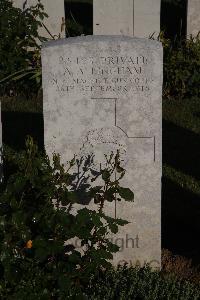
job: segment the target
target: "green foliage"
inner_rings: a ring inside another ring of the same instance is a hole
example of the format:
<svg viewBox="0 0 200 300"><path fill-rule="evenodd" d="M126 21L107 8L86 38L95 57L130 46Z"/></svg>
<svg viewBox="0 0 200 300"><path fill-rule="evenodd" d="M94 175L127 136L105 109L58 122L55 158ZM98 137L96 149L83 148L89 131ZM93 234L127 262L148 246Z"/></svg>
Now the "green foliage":
<svg viewBox="0 0 200 300"><path fill-rule="evenodd" d="M88 299L93 300L102 300L100 299L112 300L116 299L123 300L169 300L178 300L176 299L185 300L196 300L200 299L200 287L191 284L186 281L182 281L178 280L173 276L165 276L160 272L152 272L148 267L140 268L128 268L123 266L118 268L118 270L112 269L106 272L99 272L98 277L94 277L90 283L90 285L87 289L86 292Z"/></svg>
<svg viewBox="0 0 200 300"><path fill-rule="evenodd" d="M59 155L53 155L52 161L45 155L39 153L36 146L30 137L26 143L26 150L21 153L15 153L8 151L4 156L4 160L10 170L14 170L10 176L0 186L1 193L0 200L0 235L1 239L0 250L0 296L1 300L18 299L65 299L83 296L83 289L89 282L91 275L96 276L98 268L111 268L110 260L113 253L117 252L119 248L109 240L110 233L117 233L119 227L127 224L125 220L111 218L104 213L104 203L124 199L133 200L133 193L128 189L120 187L119 183L126 171L120 166L119 153L106 157L105 168L94 169L94 157L90 156L78 159L74 157L65 167L61 164ZM92 202L96 203L96 209L92 210L86 206Z"/></svg>
<svg viewBox="0 0 200 300"><path fill-rule="evenodd" d="M39 79L41 78L40 47L38 43L47 40L44 38L39 36L38 29L43 26L42 20L47 16L43 10L44 8L40 1L35 5L30 7L26 7L26 0L24 3L24 9L15 8L10 0L0 0L0 80L5 79L0 81L1 87L1 93L5 93L8 88L6 84L8 82L12 82L9 86L9 90L12 89L18 90L23 88L23 90L28 89L30 93L30 85L32 89L36 88L34 79L32 85L30 80L28 86L24 80L20 86L19 82L23 79L26 78L36 79L36 86L40 84Z"/></svg>
<svg viewBox="0 0 200 300"><path fill-rule="evenodd" d="M160 36L160 40L163 42L164 50L164 96L170 98L175 97L179 98L192 97L200 97L200 88L199 90L200 82L200 41L199 37L182 40L173 41L167 40L162 36Z"/></svg>

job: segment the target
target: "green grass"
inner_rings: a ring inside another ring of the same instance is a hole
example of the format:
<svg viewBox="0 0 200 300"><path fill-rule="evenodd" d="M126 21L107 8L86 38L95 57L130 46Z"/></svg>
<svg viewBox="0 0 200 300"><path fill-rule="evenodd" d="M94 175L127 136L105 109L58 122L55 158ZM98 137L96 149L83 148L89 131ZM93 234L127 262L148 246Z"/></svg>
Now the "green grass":
<svg viewBox="0 0 200 300"><path fill-rule="evenodd" d="M199 195L200 195L200 180L196 180L196 179L189 175L187 175L166 164L164 164L163 167L163 172L164 176L165 176L172 180L179 185L184 188L191 191L196 194Z"/></svg>
<svg viewBox="0 0 200 300"><path fill-rule="evenodd" d="M168 120L179 126L184 128L190 130L195 133L200 134L200 99L198 98L191 98L193 99L169 100L163 100L163 118L164 120Z"/></svg>
<svg viewBox="0 0 200 300"><path fill-rule="evenodd" d="M200 234L200 158L200 99L194 97L193 99L171 100L163 100L163 195L162 199L163 215L163 246L178 254L192 258L198 264L200 263L199 252L199 248L197 238Z"/></svg>
<svg viewBox="0 0 200 300"><path fill-rule="evenodd" d="M163 120L175 125L177 125L173 128L177 128L177 136L175 131L171 136L175 137L174 142L174 150L177 146L177 154L179 157L185 153L189 156L193 155L193 152L197 152L197 156L199 148L197 149L193 149L190 143L185 142L185 146L182 150L178 146L179 141L185 138L184 134L179 137L179 128L184 133L184 130L187 132L188 140L190 139L189 137L191 134L191 138L200 135L200 99L194 98L195 99L173 100L163 100ZM175 168L172 166L168 165L166 161L164 160L163 168L164 176L166 176L181 186L199 195L200 195L200 177L192 176L195 174L188 174L183 172L182 168L188 163L189 159L187 160L183 160L184 164L180 165L180 169ZM200 167L198 160L195 163ZM166 148L168 144L166 140ZM174 161L178 158L174 157ZM167 147L165 151L168 151Z"/></svg>

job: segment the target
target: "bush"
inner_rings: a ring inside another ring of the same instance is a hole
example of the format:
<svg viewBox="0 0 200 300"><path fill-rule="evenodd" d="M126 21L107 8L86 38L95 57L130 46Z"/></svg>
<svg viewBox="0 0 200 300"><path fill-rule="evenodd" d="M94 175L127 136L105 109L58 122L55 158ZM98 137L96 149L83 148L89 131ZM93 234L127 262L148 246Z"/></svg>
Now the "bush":
<svg viewBox="0 0 200 300"><path fill-rule="evenodd" d="M200 287L191 284L186 281L182 281L178 280L172 276L164 276L159 272L153 272L147 267L140 269L134 268L120 267L116 270L112 269L106 272L99 272L98 277L94 277L89 286L86 292L88 299L93 300L99 300L103 299L110 300L135 300L182 300L200 300Z"/></svg>
<svg viewBox="0 0 200 300"><path fill-rule="evenodd" d="M47 40L43 37L39 36L38 29L43 26L42 23L43 19L48 16L43 11L44 7L39 0L36 5L29 8L28 9L24 3L24 10L13 7L12 1L8 0L1 0L0 5L0 80L7 78L11 79L15 78L9 86L4 84L8 81L3 81L1 85L1 95L11 89L19 91L27 89L30 94L30 84L32 89L36 88L34 84L24 82L21 84L15 84L15 81L28 76L30 78L36 75L41 66L40 61L40 47L38 43Z"/></svg>
<svg viewBox="0 0 200 300"><path fill-rule="evenodd" d="M0 201L0 296L1 300L18 299L67 299L71 297L82 297L83 288L88 284L92 273L94 277L99 268L109 269L111 265L108 260L112 259L112 254L120 249L109 240L109 233L118 233L118 227L127 224L125 220L111 218L103 212L105 200L110 202L123 199L129 201L133 201L133 194L129 189L120 187L119 182L126 172L120 165L119 153L106 158L105 167L98 170L93 169L94 157L89 156L85 158L74 159L68 163L67 171L61 163L59 155L54 155L52 164L47 156L41 155L30 137L27 141L26 150L19 154L10 152L4 155L4 159L13 174L0 185L1 192ZM91 210L86 207L92 200L96 205L96 210ZM86 204L78 207L75 214L75 206L79 204ZM76 246L75 241L79 241L81 246Z"/></svg>
<svg viewBox="0 0 200 300"><path fill-rule="evenodd" d="M195 267L192 264L192 260L178 255L173 255L170 251L166 250L162 250L162 272L173 275L180 280L181 279L189 281L193 283L198 284L200 285L200 273L199 266Z"/></svg>
<svg viewBox="0 0 200 300"><path fill-rule="evenodd" d="M200 41L199 37L195 38L189 38L191 39L172 41L161 38L164 48L164 97L171 98L200 97L200 88L199 90L200 82Z"/></svg>

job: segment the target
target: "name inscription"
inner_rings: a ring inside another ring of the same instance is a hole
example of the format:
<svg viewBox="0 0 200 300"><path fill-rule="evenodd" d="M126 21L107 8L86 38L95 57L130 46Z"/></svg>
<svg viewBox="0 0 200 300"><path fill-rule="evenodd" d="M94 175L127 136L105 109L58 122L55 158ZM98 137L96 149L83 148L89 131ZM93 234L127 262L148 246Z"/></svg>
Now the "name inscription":
<svg viewBox="0 0 200 300"><path fill-rule="evenodd" d="M77 91L82 92L121 92L126 93L130 91L135 92L148 92L150 89L150 78L147 77L147 67L149 63L148 59L142 55L140 56L118 56L112 57L108 56L104 57L76 57L72 58L63 56L59 56L59 74L51 74L51 83L55 86L57 91L65 94L65 93L69 94Z"/></svg>

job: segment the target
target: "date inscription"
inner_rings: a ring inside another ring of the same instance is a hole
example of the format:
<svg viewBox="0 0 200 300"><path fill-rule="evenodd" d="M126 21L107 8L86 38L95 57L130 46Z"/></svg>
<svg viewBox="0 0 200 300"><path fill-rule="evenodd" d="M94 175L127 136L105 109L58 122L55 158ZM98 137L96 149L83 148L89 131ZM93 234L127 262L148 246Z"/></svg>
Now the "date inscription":
<svg viewBox="0 0 200 300"><path fill-rule="evenodd" d="M52 73L50 77L50 81L56 88L58 92L69 94L79 92L86 92L90 93L101 92L119 92L128 93L129 91L136 92L148 92L150 89L150 78L147 77L147 68L150 63L147 58L148 57L140 56L118 56L112 57L108 56L92 57L76 57L72 58L65 56L59 56L59 74Z"/></svg>

